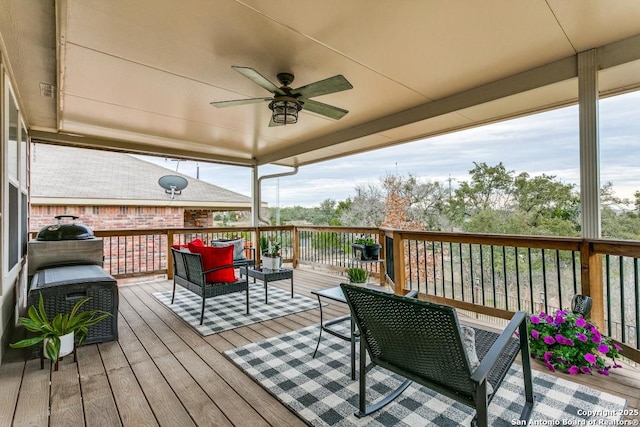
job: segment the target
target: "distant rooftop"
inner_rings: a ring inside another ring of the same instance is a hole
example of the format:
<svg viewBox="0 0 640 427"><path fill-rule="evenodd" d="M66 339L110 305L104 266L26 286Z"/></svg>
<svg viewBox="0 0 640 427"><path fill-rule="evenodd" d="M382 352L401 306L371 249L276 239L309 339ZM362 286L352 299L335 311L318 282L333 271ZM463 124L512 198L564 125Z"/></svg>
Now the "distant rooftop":
<svg viewBox="0 0 640 427"><path fill-rule="evenodd" d="M130 155L121 153L42 144L34 144L31 154L31 203L39 205L112 205L167 206L220 209L250 209L252 198L139 159ZM158 179L165 175L176 175L184 177L188 182L188 186L171 201L171 195L158 185Z"/></svg>

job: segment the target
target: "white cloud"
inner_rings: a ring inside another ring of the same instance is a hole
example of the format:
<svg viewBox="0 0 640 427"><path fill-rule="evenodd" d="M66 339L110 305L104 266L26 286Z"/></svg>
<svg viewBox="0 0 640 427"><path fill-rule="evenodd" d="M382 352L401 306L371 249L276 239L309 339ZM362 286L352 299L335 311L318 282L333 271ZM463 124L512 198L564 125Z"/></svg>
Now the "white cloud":
<svg viewBox="0 0 640 427"><path fill-rule="evenodd" d="M274 207L279 200L279 206L316 206L325 199L343 200L354 195L356 184L376 183L388 173L411 174L422 179L444 182L451 176L454 187L460 181L469 179L468 171L474 167L473 162L495 165L502 162L508 170L513 170L517 173L526 172L533 176L543 174L554 175L563 182L579 185L580 174L578 112L577 106L565 108L423 140L302 167L297 175L279 179L279 198L275 180L265 180L262 192L264 200ZM640 91L605 99L600 101L600 139L601 183L612 181L614 190L621 197L631 198L634 192L640 190L640 168L638 163L640 148ZM247 168L189 162L180 162L179 172L196 177L196 166L200 165L200 178L213 184L250 196L251 192L251 169ZM260 169L261 175L291 170L287 168L268 166ZM153 162L175 170L175 163L157 159Z"/></svg>

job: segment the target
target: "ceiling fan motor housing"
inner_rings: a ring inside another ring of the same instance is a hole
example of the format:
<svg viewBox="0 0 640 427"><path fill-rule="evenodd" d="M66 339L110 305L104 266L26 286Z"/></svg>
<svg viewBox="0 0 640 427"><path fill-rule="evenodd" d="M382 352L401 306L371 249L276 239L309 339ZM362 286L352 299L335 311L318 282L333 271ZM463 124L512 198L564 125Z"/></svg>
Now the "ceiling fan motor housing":
<svg viewBox="0 0 640 427"><path fill-rule="evenodd" d="M285 86L289 86L294 80L294 75L290 73L282 72L284 73L279 73L277 74L277 78L280 83Z"/></svg>

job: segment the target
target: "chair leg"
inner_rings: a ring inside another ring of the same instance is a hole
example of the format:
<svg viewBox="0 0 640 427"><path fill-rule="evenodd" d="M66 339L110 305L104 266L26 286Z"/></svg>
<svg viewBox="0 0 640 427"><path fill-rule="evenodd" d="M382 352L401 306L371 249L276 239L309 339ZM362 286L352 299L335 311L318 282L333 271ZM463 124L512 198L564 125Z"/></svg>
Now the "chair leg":
<svg viewBox="0 0 640 427"><path fill-rule="evenodd" d="M520 416L520 420L528 422L532 412L534 401L532 378L531 363L529 350L528 339L522 339L522 337L527 337L527 331L526 322L522 322L519 327L520 341L520 347L522 363L523 376L525 391L525 404Z"/></svg>
<svg viewBox="0 0 640 427"><path fill-rule="evenodd" d="M401 394L408 386L412 384L412 381L407 379L396 389L382 399L372 405L366 406L366 345L362 336L360 340L359 369L359 411L354 413L357 418L361 418L369 415L379 410L391 402Z"/></svg>
<svg viewBox="0 0 640 427"><path fill-rule="evenodd" d="M202 305L201 312L200 325L202 325L203 324L204 314L206 298L204 294L203 293L202 300Z"/></svg>
<svg viewBox="0 0 640 427"><path fill-rule="evenodd" d="M246 292L246 314L249 314L249 292L248 279L248 275L247 278L246 285L247 283Z"/></svg>
<svg viewBox="0 0 640 427"><path fill-rule="evenodd" d="M174 278L173 285L173 289L171 303L172 305L174 302L176 287L175 279Z"/></svg>
<svg viewBox="0 0 640 427"><path fill-rule="evenodd" d="M482 427L488 427L488 407L487 384L486 380L479 384L476 390L476 397L475 401L476 411L476 415L472 421L472 425Z"/></svg>

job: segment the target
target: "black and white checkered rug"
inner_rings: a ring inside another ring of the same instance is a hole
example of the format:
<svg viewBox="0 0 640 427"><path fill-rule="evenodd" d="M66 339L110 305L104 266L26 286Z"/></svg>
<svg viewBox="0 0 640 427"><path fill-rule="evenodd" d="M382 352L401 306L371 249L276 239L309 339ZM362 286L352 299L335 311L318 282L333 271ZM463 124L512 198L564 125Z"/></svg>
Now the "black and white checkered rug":
<svg viewBox="0 0 640 427"><path fill-rule="evenodd" d="M227 351L225 355L282 402L312 426L469 426L474 414L474 410L426 388L413 384L395 401L371 416L359 419L354 416L358 403L358 381L351 380L349 343L324 333L316 359L311 358L318 338L319 326L315 325L240 348ZM626 408L626 400L547 374L534 371L534 392L536 399L531 419L534 425L614 425L601 420L619 420L616 412ZM521 366L515 363L489 406L489 425L494 426L512 426L517 424L524 400ZM400 379L377 366L367 374L367 402L371 403L400 384ZM588 417L585 412L612 414L608 417Z"/></svg>
<svg viewBox="0 0 640 427"><path fill-rule="evenodd" d="M246 315L245 292L239 292L207 298L205 308L204 321L202 325L199 324L200 320L202 299L197 295L181 287L177 287L174 304L170 304L172 291L167 291L152 293L156 298L197 331L204 336L275 318L319 307L317 301L294 293L293 299L290 292L274 287L268 286L268 305L264 301L264 285L258 282L249 286L249 300L250 313Z"/></svg>

